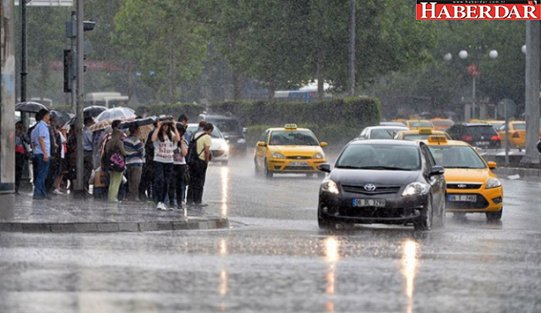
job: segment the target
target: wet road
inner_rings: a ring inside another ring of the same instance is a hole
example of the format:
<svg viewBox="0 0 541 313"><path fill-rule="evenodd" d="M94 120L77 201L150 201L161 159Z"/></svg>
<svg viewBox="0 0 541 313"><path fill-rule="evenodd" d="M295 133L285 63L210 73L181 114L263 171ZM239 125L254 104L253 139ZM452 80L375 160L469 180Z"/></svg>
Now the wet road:
<svg viewBox="0 0 541 313"><path fill-rule="evenodd" d="M456 220L449 215L446 228L426 233L417 233L406 227L364 226L352 231L330 233L319 231L316 219L316 210L319 179L287 175L270 180L254 175L251 159L233 160L228 167L212 166L209 170L204 199L210 204L209 212L230 217L232 228L228 230L101 234L32 234L0 233L0 312L272 312L541 312L541 207L540 198L541 182L504 180L505 210L502 224L487 224L483 215L468 215L466 220Z"/></svg>

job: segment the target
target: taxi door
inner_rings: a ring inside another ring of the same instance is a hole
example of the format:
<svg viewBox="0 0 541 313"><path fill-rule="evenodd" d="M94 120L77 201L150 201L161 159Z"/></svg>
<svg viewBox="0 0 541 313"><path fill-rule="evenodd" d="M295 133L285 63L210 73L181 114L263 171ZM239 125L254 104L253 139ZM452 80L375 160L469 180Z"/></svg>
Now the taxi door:
<svg viewBox="0 0 541 313"><path fill-rule="evenodd" d="M268 149L268 146L270 134L270 130L267 130L261 137L257 143L256 145L255 160L256 163L259 168L264 168L266 164L264 164ZM261 143L265 143L262 146Z"/></svg>

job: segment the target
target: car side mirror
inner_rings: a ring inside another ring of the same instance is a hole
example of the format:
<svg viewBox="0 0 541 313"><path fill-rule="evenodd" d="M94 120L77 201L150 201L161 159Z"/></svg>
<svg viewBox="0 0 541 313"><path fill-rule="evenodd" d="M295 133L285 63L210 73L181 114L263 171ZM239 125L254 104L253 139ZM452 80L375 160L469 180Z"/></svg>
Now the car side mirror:
<svg viewBox="0 0 541 313"><path fill-rule="evenodd" d="M443 175L445 171L443 167L438 165L434 165L436 166L433 166L429 174L430 177L438 175Z"/></svg>
<svg viewBox="0 0 541 313"><path fill-rule="evenodd" d="M224 136L224 139L227 141L229 141L230 137L228 136Z"/></svg>
<svg viewBox="0 0 541 313"><path fill-rule="evenodd" d="M257 144L258 147L265 147L268 145L263 141L258 141Z"/></svg>
<svg viewBox="0 0 541 313"><path fill-rule="evenodd" d="M489 169L494 170L492 169L496 169L497 165L497 163L493 161L489 161L488 163L487 161L487 166L488 164Z"/></svg>
<svg viewBox="0 0 541 313"><path fill-rule="evenodd" d="M328 145L328 143L324 141L322 141L321 143L320 141L320 146L323 147L329 146Z"/></svg>
<svg viewBox="0 0 541 313"><path fill-rule="evenodd" d="M317 169L323 172L329 173L331 172L331 168L330 164L326 163L325 163L318 165Z"/></svg>

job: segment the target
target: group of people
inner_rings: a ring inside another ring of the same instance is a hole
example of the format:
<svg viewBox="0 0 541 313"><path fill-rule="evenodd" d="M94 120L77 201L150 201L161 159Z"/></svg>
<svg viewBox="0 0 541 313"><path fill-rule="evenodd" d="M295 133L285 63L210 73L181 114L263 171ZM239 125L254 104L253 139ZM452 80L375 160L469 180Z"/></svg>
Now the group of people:
<svg viewBox="0 0 541 313"><path fill-rule="evenodd" d="M182 209L187 207L200 208L206 205L202 202L207 167L212 157L210 149L213 125L204 121L200 121L198 130L190 134L186 132L188 119L183 113L176 121L171 118L159 119L152 125L139 126L135 122L125 131L120 120L113 121L108 130L92 131L93 119L89 117L85 118L82 132L84 155L84 175L83 180L84 190L89 192L92 184L94 196L112 202L125 201L154 201L157 210ZM76 163L77 135L73 127L67 134L66 128L56 124L46 109L36 113L36 124L27 133L21 121L17 123L16 150L16 191L18 191L25 163L28 158L32 158L34 191L32 196L36 200L49 199L51 193L59 195L64 194L63 187L73 189L76 176Z"/></svg>

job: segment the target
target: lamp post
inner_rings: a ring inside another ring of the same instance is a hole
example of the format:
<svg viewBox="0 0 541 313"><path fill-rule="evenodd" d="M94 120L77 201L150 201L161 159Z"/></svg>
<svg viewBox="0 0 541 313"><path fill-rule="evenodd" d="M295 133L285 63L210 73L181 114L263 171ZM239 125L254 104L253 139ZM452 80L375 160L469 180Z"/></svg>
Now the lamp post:
<svg viewBox="0 0 541 313"><path fill-rule="evenodd" d="M472 118L476 118L476 87L477 79L481 73L478 65L480 60L481 52L479 52L476 57L475 62L472 62L467 68L468 73L472 78L472 98L471 109L465 112L465 118L466 120L468 115ZM458 57L463 60L467 60L470 55L467 50L459 50ZM499 56L497 50L490 50L488 55L490 59L495 59ZM452 61L452 54L448 52L444 56L444 61ZM484 47L478 47L477 50L480 51Z"/></svg>

